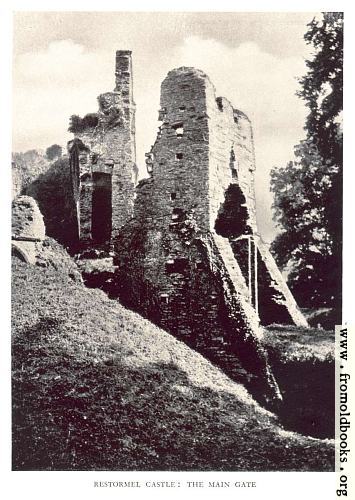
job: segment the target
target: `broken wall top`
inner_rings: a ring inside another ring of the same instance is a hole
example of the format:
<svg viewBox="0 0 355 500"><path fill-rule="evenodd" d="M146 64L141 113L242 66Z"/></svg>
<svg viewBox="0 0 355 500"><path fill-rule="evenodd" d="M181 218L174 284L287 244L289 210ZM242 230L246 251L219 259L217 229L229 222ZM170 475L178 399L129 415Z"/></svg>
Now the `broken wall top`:
<svg viewBox="0 0 355 500"><path fill-rule="evenodd" d="M29 196L19 196L12 201L12 237L15 239L19 239L39 241L43 240L45 237L45 226L43 221L43 217L35 200Z"/></svg>
<svg viewBox="0 0 355 500"><path fill-rule="evenodd" d="M161 122L156 141L150 153L146 154L148 170L154 181L152 189L160 192L160 198L170 191L180 197L185 210L193 210L201 227L210 230L214 230L214 225L219 211L224 202L225 192L231 184L238 184L243 193L249 216L248 223L253 232L257 232L256 223L254 185L254 176L255 164L252 128L248 117L242 112L235 109L227 99L216 96L215 89L209 78L203 71L189 67L182 67L170 71L162 83L161 92L159 118Z"/></svg>

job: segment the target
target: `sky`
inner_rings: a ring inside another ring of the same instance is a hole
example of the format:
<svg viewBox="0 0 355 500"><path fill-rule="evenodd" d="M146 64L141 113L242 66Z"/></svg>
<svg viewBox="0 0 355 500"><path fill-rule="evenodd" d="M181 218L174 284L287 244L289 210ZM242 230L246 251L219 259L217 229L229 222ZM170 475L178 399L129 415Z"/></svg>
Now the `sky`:
<svg viewBox="0 0 355 500"><path fill-rule="evenodd" d="M260 231L265 241L269 242L274 238L276 230L272 220L270 181L270 171L273 166L283 166L293 158L293 148L305 135L303 128L307 111L302 101L295 94L300 87L296 79L306 72L305 59L310 56L310 49L305 43L303 37L309 23L316 14L311 12L266 13L168 12L17 12L14 17L13 72L13 151L25 151L29 149L44 149L55 143L65 146L71 135L67 132L69 117L73 114L83 115L97 110L97 95L114 89L115 51L119 49L132 49L133 66L134 98L137 106L136 121L137 161L141 177L146 176L144 156L154 142L157 133L160 85L169 70L182 66L194 66L204 71L215 85L217 94L228 98L234 106L247 114L253 125L256 156L256 186L257 216Z"/></svg>

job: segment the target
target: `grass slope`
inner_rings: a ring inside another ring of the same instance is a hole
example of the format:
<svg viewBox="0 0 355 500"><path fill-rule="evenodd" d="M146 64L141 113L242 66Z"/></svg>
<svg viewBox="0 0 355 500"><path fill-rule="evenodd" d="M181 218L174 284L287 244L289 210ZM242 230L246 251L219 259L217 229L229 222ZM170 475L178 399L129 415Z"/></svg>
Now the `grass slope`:
<svg viewBox="0 0 355 500"><path fill-rule="evenodd" d="M88 289L72 279L61 269L34 267L14 259L13 278L13 469L18 470L265 470L333 470L333 441L314 439L283 431L272 415L258 406L242 386L233 382L204 358L146 320L106 297L102 291Z"/></svg>

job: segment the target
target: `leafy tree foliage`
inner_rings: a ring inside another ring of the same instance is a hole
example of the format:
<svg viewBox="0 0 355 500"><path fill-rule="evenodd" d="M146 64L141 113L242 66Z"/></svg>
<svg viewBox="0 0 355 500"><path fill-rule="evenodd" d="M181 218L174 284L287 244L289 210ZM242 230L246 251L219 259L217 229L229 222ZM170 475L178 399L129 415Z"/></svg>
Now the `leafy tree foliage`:
<svg viewBox="0 0 355 500"><path fill-rule="evenodd" d="M88 129L89 128L94 128L97 126L98 122L98 114L96 113L87 113L82 119L80 116L76 115L72 115L70 118L70 122L68 130L69 132L76 133L82 132Z"/></svg>
<svg viewBox="0 0 355 500"><path fill-rule="evenodd" d="M49 160L53 160L61 157L62 155L62 148L61 146L57 144L53 144L53 145L47 148L46 151L46 156Z"/></svg>
<svg viewBox="0 0 355 500"><path fill-rule="evenodd" d="M300 305L304 307L330 306L337 310L337 320L340 319L341 298L342 242L342 138L341 119L343 90L343 13L323 13L321 21L313 19L304 37L307 43L312 45L314 50L312 58L306 62L308 69L307 73L300 81L301 89L297 95L304 100L309 110L305 125L306 139L295 147L295 159L282 168L273 168L271 175L271 188L274 193L274 219L282 231L273 242L272 249L279 265L284 268L288 266L290 270L288 278L289 284Z"/></svg>

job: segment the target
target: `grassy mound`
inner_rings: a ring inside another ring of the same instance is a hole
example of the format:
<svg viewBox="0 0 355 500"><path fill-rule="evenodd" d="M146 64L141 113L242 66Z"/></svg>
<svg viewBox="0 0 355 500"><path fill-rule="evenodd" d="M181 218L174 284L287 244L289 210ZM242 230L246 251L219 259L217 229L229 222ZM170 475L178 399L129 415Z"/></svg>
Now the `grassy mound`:
<svg viewBox="0 0 355 500"><path fill-rule="evenodd" d="M278 426L275 417L258 406L242 386L233 382L209 362L173 337L104 295L102 291L86 289L80 282L72 280L64 269L31 266L14 259L13 281L13 469L18 470L265 470L333 470L333 442L309 438L285 431Z"/></svg>

